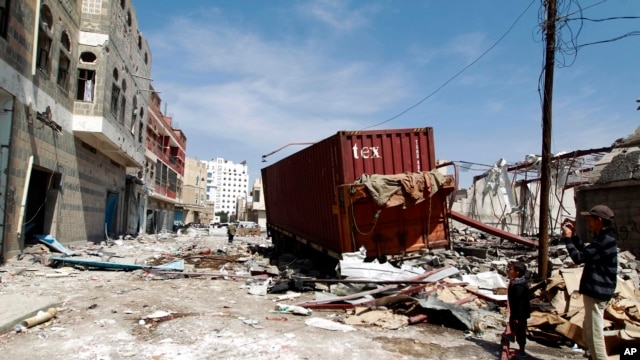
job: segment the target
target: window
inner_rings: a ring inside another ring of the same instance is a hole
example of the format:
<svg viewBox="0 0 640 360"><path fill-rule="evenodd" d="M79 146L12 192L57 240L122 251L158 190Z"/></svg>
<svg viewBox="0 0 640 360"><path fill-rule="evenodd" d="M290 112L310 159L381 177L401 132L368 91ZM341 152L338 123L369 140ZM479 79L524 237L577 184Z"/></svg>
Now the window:
<svg viewBox="0 0 640 360"><path fill-rule="evenodd" d="M125 120L126 98L126 94L127 86L125 81L123 78L122 83L121 91L120 93L121 95L119 103L120 105L120 109L118 112L118 117L120 124L124 125L125 124Z"/></svg>
<svg viewBox="0 0 640 360"><path fill-rule="evenodd" d="M71 42L68 33L65 31L63 31L61 35L61 37L60 41L63 49L64 49L69 52L71 51Z"/></svg>
<svg viewBox="0 0 640 360"><path fill-rule="evenodd" d="M69 70L71 62L70 60L71 52L71 42L68 33L64 30L61 35L60 44L61 44L58 62L57 84L64 90L68 90L68 86Z"/></svg>
<svg viewBox="0 0 640 360"><path fill-rule="evenodd" d="M137 119L137 98L135 95L132 100L132 107L130 127L131 134L134 135L134 139L135 138L135 134Z"/></svg>
<svg viewBox="0 0 640 360"><path fill-rule="evenodd" d="M38 35L36 67L45 75L49 77L50 67L50 56L52 40L52 33L53 17L48 5L42 5L40 11L40 21Z"/></svg>
<svg viewBox="0 0 640 360"><path fill-rule="evenodd" d="M60 52L58 66L57 83L62 89L67 90L68 76L69 69L70 65L70 60L65 54L62 50Z"/></svg>
<svg viewBox="0 0 640 360"><path fill-rule="evenodd" d="M140 117L141 121L140 119L138 126L139 127L138 136L138 142L141 143L143 142L143 136L144 124L142 120L143 118L144 120L144 109L141 107L139 111Z"/></svg>
<svg viewBox="0 0 640 360"><path fill-rule="evenodd" d="M86 69L78 69L78 74L77 89L76 100L91 102L93 102L93 95L95 80L95 71Z"/></svg>
<svg viewBox="0 0 640 360"><path fill-rule="evenodd" d="M112 73L113 79L111 94L111 112L114 116L117 120L118 118L118 112L119 108L118 105L120 94L120 88L118 85L119 74L117 69L113 69L113 75Z"/></svg>
<svg viewBox="0 0 640 360"><path fill-rule="evenodd" d="M0 0L0 36L4 38L8 37L7 36L8 26L9 20L10 4L10 0Z"/></svg>
<svg viewBox="0 0 640 360"><path fill-rule="evenodd" d="M115 82L112 86L111 97L111 111L113 115L117 118L118 116L118 102L120 94L120 89Z"/></svg>
<svg viewBox="0 0 640 360"><path fill-rule="evenodd" d="M80 56L80 62L83 63L95 63L97 59L97 57L94 53L90 52L82 52Z"/></svg>

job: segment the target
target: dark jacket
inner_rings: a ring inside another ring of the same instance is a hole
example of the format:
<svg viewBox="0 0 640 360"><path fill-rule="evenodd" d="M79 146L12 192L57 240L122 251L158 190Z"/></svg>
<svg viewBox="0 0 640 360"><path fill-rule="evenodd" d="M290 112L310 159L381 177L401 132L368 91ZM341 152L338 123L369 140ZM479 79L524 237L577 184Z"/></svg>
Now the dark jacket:
<svg viewBox="0 0 640 360"><path fill-rule="evenodd" d="M531 312L529 294L529 289L526 280L523 278L518 278L510 281L507 292L509 305L509 319L528 319Z"/></svg>
<svg viewBox="0 0 640 360"><path fill-rule="evenodd" d="M580 293L601 301L607 301L612 298L616 287L618 262L617 257L617 246L613 229L607 228L600 231L594 239L586 246L579 237L565 238L566 247L572 260L577 264L585 264L580 282L579 291Z"/></svg>

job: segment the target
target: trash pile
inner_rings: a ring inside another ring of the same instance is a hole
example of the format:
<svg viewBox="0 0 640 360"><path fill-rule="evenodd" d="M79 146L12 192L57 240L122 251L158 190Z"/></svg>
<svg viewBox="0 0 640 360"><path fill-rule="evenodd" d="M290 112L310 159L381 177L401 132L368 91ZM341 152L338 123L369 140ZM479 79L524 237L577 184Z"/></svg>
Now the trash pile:
<svg viewBox="0 0 640 360"><path fill-rule="evenodd" d="M149 280L167 280L191 277L244 280L249 295L281 294L271 312L307 316L318 310L331 310L341 313L334 321L312 322L307 325L348 332L354 326L370 325L390 329L398 329L420 323L436 324L464 331L471 337L494 332L498 338L507 325L507 287L506 272L509 261L516 260L523 261L531 272L537 269L537 250L482 235L465 232L453 241L452 250L433 251L396 258L369 261L365 249L343 255L336 268L334 276L328 276L315 268L311 259L299 259L291 254L282 254L275 258L268 239L258 239L252 243L238 241L227 249L213 249L200 246L198 241L181 241L183 246L134 263L119 263L116 248L90 248L82 252L69 250L50 237L43 237L40 241L54 251L63 253L63 257L47 256L51 265L79 266L85 269L112 270L132 270ZM551 276L544 282L530 283L532 315L528 322L528 337L542 343L556 346L583 347L581 328L584 315L582 297L577 291L582 268L574 265L563 245L550 246ZM616 295L608 305L605 315L605 339L609 354L619 354L624 345L640 342L640 283L638 273L640 262L629 252L619 253L619 274ZM29 254L40 257L46 250L40 245L33 248ZM304 292L313 292L314 300L295 301ZM77 254L97 256L101 260L85 259L76 259Z"/></svg>

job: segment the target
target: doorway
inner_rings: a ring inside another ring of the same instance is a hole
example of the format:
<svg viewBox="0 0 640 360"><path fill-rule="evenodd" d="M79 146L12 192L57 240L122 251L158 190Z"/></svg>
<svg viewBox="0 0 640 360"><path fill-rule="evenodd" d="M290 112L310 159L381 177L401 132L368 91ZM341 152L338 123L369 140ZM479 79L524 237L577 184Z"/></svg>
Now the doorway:
<svg viewBox="0 0 640 360"><path fill-rule="evenodd" d="M116 221L116 217L118 204L119 194L116 192L108 191L106 199L105 216L105 237L109 237L110 233L113 238L117 238L117 236L114 237L115 231Z"/></svg>
<svg viewBox="0 0 640 360"><path fill-rule="evenodd" d="M24 240L25 246L40 243L34 235L50 235L54 222L55 211L62 178L61 174L52 172L46 169L34 167L31 172L28 188L22 233L24 234Z"/></svg>

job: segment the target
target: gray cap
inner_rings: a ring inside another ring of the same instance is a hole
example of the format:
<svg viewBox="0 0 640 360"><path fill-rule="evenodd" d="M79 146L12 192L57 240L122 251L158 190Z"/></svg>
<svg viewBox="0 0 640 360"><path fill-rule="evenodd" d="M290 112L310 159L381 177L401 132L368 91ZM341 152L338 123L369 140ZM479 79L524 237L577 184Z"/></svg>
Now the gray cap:
<svg viewBox="0 0 640 360"><path fill-rule="evenodd" d="M613 212L608 206L604 205L597 205L593 207L588 211L584 211L579 213L582 215L590 215L594 216L599 217L606 220L611 220L615 217Z"/></svg>

